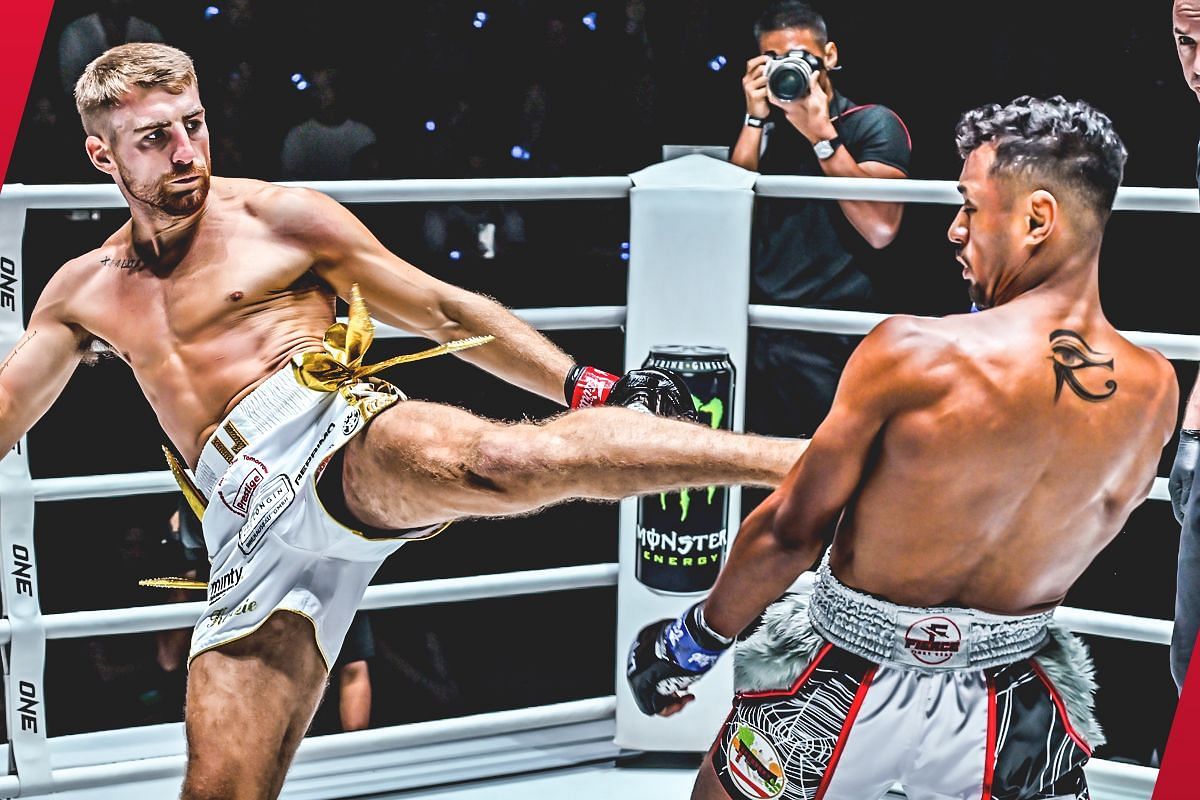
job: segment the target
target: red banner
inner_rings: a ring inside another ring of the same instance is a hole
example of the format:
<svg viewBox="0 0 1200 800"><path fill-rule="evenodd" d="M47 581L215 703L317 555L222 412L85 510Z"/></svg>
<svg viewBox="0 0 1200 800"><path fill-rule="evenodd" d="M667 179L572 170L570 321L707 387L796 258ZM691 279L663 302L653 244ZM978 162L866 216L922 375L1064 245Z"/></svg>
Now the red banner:
<svg viewBox="0 0 1200 800"><path fill-rule="evenodd" d="M1152 800L1192 800L1200 795L1196 782L1197 768L1192 761L1200 751L1200 652L1196 652L1191 660L1171 730Z"/></svg>
<svg viewBox="0 0 1200 800"><path fill-rule="evenodd" d="M5 4L0 21L0 185L5 176L25 106L54 0L20 0Z"/></svg>

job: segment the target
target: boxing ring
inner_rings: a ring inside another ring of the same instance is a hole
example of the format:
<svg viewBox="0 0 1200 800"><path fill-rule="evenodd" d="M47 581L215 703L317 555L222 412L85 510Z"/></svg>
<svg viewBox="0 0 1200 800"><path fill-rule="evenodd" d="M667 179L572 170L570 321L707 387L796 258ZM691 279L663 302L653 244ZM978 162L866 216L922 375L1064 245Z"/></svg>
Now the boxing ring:
<svg viewBox="0 0 1200 800"><path fill-rule="evenodd" d="M46 735L43 671L47 640L149 632L191 626L204 613L206 602L52 614L40 613L33 519L35 504L178 491L169 471L32 480L25 440L0 465L0 539L5 617L0 622L9 742L0 745L0 756L10 767L0 778L0 797L37 797L58 791L74 798L174 795L184 768L182 723L56 737ZM579 798L625 796L686 797L694 771L686 769L629 769L613 763L631 751L613 743L624 682L619 680L617 696L310 738L302 744L282 795L288 798L337 798L402 790L459 798L497 798L571 792ZM733 193L743 205L757 196L873 200L959 205L955 182L758 176L694 155L625 177L524 179L354 181L306 184L346 203L409 203L607 199L631 199L631 261L628 306L526 309L516 313L540 330L626 329L626 366L646 352L645 339L659 334L643 325L655 296L640 276L654 268L653 280L672 280L697 265L671 255L694 230L672 230L674 217L636 197L663 189L666 209L684 193L703 204L708 190ZM366 610L618 586L632 573L622 564L595 565L372 586L362 602ZM124 202L114 185L8 186L0 194L0 315L8 312L24 327L19 274L26 210L124 208ZM741 326L740 354L732 347L734 362L745 364L745 326L863 335L885 316L879 314L738 304L723 297L699 301L728 303L731 330ZM1170 643L1172 621L1063 607L1056 618L1078 633L1163 645ZM1094 795L1108 799L1149 798L1157 770L1094 759L1087 769ZM1122 188L1115 211L1200 212L1194 189ZM1134 342L1159 349L1172 360L1200 361L1200 337L1166 333L1126 332ZM749 221L738 218L690 243L720 256L721 241L741 249L749 236ZM654 303L654 315L704 316L688 304ZM622 537L632 526L634 501L624 501L621 511ZM620 675L628 638L619 628L615 671ZM1155 481L1151 500L1168 501L1165 478ZM7 350L15 339L0 318L0 350ZM730 280L748 285L748 264L741 263ZM380 325L376 336L401 338L406 332ZM674 598L672 615L688 601ZM444 788L450 773L458 786Z"/></svg>

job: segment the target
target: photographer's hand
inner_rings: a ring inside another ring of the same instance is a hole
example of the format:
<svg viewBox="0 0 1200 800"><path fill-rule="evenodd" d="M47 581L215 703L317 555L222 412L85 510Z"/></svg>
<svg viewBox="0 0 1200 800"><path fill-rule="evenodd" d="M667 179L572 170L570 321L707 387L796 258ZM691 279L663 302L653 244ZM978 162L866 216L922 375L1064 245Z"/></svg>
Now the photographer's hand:
<svg viewBox="0 0 1200 800"><path fill-rule="evenodd" d="M903 203L851 200L837 200L838 204L846 218L868 244L877 249L887 246L894 238L898 230L903 211ZM830 99L820 82L813 80L809 94L786 104L770 96L769 101L783 110L789 123L813 144L838 138L838 132L830 119L829 108ZM872 161L857 162L847 146L836 146L830 156L818 159L822 174L837 177L905 178L905 173L893 165Z"/></svg>
<svg viewBox="0 0 1200 800"><path fill-rule="evenodd" d="M746 72L742 79L742 83L746 101L746 111L750 116L765 119L769 114L770 107L768 101L767 79L764 68L770 56L761 55L748 60Z"/></svg>
<svg viewBox="0 0 1200 800"><path fill-rule="evenodd" d="M829 112L830 97L824 90L819 80L813 79L810 84L810 90L808 94L793 101L785 102L769 96L769 102L783 110L788 121L804 136L812 143L830 140L838 135L830 119Z"/></svg>
<svg viewBox="0 0 1200 800"><path fill-rule="evenodd" d="M748 60L742 82L746 103L747 115L764 121L770 113L765 66L770 57L763 55ZM764 129L761 122L754 124L748 119L742 130L730 156L730 162L749 170L757 170Z"/></svg>

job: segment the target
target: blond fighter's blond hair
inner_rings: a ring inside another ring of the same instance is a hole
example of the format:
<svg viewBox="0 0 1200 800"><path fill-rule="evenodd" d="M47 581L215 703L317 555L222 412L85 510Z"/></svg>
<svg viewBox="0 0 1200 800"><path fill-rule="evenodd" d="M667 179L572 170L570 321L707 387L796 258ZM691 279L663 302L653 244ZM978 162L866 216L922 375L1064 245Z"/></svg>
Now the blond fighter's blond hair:
<svg viewBox="0 0 1200 800"><path fill-rule="evenodd" d="M186 53L176 48L157 43L130 43L111 48L90 63L76 83L74 93L77 108L85 130L89 135L98 135L98 123L105 113L119 106L126 95L134 88L160 88L177 95L198 82L192 60Z"/></svg>

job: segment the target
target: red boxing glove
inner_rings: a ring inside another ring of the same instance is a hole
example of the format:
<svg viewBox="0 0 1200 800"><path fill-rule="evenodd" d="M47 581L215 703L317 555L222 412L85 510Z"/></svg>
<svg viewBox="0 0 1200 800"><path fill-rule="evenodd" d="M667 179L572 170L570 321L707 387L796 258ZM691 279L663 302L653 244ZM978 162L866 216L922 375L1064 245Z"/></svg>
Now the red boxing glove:
<svg viewBox="0 0 1200 800"><path fill-rule="evenodd" d="M567 374L564 386L566 401L570 408L588 408L602 405L607 398L614 384L619 380L618 376L602 371L590 366L575 365Z"/></svg>

